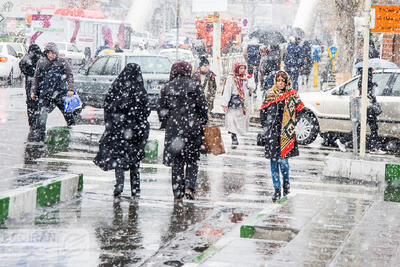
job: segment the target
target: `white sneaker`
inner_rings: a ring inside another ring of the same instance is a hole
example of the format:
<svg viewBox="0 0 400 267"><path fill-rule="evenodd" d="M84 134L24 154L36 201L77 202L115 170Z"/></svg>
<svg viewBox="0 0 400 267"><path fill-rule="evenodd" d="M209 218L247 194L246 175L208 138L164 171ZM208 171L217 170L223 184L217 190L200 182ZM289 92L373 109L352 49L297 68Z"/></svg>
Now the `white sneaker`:
<svg viewBox="0 0 400 267"><path fill-rule="evenodd" d="M369 152L372 154L378 154L382 155L386 154L386 151L384 151L380 149L371 149Z"/></svg>
<svg viewBox="0 0 400 267"><path fill-rule="evenodd" d="M344 144L341 143L339 139L337 139L336 141L336 145L337 144L340 151L345 152L347 151Z"/></svg>

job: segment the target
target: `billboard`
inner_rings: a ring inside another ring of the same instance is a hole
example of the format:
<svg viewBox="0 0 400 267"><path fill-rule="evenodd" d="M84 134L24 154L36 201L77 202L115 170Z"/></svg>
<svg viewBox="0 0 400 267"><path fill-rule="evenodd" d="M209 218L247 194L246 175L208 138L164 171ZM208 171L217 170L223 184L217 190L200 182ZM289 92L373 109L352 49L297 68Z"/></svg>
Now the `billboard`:
<svg viewBox="0 0 400 267"><path fill-rule="evenodd" d="M223 12L227 11L228 1L229 0L193 0L192 5L192 12Z"/></svg>

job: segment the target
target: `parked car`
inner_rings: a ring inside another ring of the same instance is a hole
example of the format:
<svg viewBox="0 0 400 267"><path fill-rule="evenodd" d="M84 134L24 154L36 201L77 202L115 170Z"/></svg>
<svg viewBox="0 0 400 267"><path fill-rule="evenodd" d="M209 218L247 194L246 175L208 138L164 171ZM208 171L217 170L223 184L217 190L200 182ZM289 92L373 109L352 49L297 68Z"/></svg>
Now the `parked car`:
<svg viewBox="0 0 400 267"><path fill-rule="evenodd" d="M71 66L72 65L80 65L83 63L85 56L82 50L81 50L76 46L75 45L70 43L56 42L56 44L59 50L59 56L64 57L67 59Z"/></svg>
<svg viewBox="0 0 400 267"><path fill-rule="evenodd" d="M10 41L9 45L13 46L12 47L16 52L19 58L23 58L26 54L28 49L26 48L25 44L21 43L12 42L12 44Z"/></svg>
<svg viewBox="0 0 400 267"><path fill-rule="evenodd" d="M155 109L157 104L162 86L169 80L169 75L172 63L167 57L158 55L138 55L131 52L125 52L123 53L113 53L100 56L86 69L82 69L78 75L75 75L74 80L75 87L82 100L83 104L99 108L103 107L105 97L111 84L114 80L128 63L137 63L141 68L144 81L144 85L147 90L151 109Z"/></svg>
<svg viewBox="0 0 400 267"><path fill-rule="evenodd" d="M194 58L193 54L190 50L182 49L178 49L178 60L184 60L188 62L193 63L194 62ZM176 61L176 49L174 48L170 49L163 49L158 53L163 56L167 56L171 61Z"/></svg>
<svg viewBox="0 0 400 267"><path fill-rule="evenodd" d="M14 84L15 80L16 79L21 77L21 72L19 67L19 63L20 59L17 54L17 53L14 49L10 43L0 43L0 79L5 80L7 80L8 84L10 85Z"/></svg>
<svg viewBox="0 0 400 267"><path fill-rule="evenodd" d="M296 131L297 139L300 144L308 144L314 141L319 133L327 142L332 143L332 138L336 138L344 133L348 133L352 130L349 112L349 101L352 94L353 90L358 90L358 81L361 76L357 76L344 83L331 89L321 92L312 92L300 93L300 97L305 105L304 111L299 114L297 120ZM400 137L400 69L385 70L375 71L373 75L373 80L377 85L375 88L375 94L378 102L382 108L382 114L378 115L379 136L384 137L388 140L396 139ZM366 130L369 131L369 126Z"/></svg>

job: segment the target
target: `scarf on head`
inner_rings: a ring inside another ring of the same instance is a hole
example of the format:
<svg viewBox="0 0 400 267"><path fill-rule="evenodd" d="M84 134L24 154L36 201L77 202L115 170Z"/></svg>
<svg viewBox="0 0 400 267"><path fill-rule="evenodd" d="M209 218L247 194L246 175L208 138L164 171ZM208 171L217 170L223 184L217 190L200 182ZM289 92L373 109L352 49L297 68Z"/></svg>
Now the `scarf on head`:
<svg viewBox="0 0 400 267"><path fill-rule="evenodd" d="M290 77L284 90L280 90L276 85L276 79L275 77L274 85L271 89L267 90L261 109L268 108L271 104L279 102L284 101L284 108L282 117L280 139L280 144L281 158L285 158L288 153L293 149L295 142L295 127L296 117L297 113L303 109L304 105L299 96L296 90L291 88L291 84Z"/></svg>
<svg viewBox="0 0 400 267"><path fill-rule="evenodd" d="M170 81L171 81L177 77L180 76L188 76L190 77L192 72L192 68L191 64L185 61L177 61L179 62L175 62L171 67L170 76Z"/></svg>
<svg viewBox="0 0 400 267"><path fill-rule="evenodd" d="M247 74L239 74L239 68L242 66L246 66L245 64L241 62L237 62L234 66L232 77L233 77L233 81L237 89L238 94L243 103L242 107L243 111L243 114L246 115L246 109L244 105L245 99L245 93L243 87L243 82L242 77Z"/></svg>

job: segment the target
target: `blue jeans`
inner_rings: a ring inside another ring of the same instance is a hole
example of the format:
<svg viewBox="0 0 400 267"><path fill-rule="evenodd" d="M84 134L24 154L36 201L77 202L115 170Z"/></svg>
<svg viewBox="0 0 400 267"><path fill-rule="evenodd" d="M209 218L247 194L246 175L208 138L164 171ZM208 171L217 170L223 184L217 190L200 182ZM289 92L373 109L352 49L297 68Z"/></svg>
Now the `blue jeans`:
<svg viewBox="0 0 400 267"><path fill-rule="evenodd" d="M279 167L282 174L283 180L284 181L289 182L289 163L287 158L281 159L282 158L274 159L271 158L270 162L271 172L273 183L275 189L280 189L281 187L279 171Z"/></svg>

